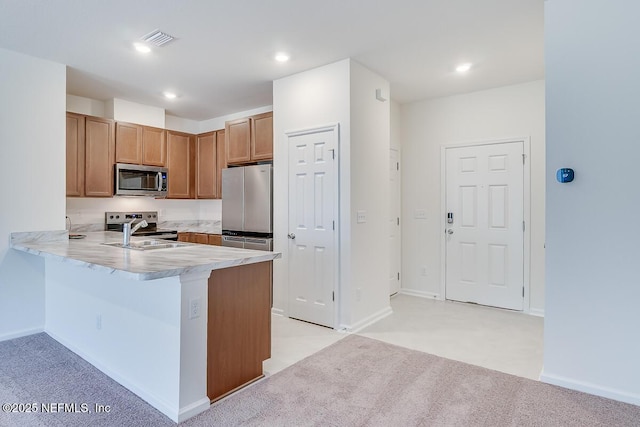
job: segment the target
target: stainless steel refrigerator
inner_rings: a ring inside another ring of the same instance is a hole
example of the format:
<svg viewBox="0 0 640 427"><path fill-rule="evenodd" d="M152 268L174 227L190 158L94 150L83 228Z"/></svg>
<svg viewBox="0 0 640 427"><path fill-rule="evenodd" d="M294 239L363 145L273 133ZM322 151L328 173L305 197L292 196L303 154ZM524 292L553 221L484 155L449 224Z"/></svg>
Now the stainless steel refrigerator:
<svg viewBox="0 0 640 427"><path fill-rule="evenodd" d="M242 167L233 167L222 170L222 246L227 246L272 251L273 242L273 216L272 203L273 173L271 164L258 165Z"/></svg>

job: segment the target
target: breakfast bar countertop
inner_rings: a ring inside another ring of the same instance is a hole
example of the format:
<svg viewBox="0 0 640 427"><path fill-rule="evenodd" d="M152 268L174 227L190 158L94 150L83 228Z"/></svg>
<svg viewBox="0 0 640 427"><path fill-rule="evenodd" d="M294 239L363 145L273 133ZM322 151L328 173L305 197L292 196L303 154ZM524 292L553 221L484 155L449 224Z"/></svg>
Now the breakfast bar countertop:
<svg viewBox="0 0 640 427"><path fill-rule="evenodd" d="M11 248L47 258L56 259L63 262L136 280L150 280L198 272L203 272L241 265L270 261L281 257L280 253L216 246L205 245L182 242L180 247L149 250L138 250L104 245L107 243L122 242L122 233L107 231L83 233L86 237L79 239L70 239L67 230L58 231L11 233ZM153 239L134 236L130 237L132 243Z"/></svg>

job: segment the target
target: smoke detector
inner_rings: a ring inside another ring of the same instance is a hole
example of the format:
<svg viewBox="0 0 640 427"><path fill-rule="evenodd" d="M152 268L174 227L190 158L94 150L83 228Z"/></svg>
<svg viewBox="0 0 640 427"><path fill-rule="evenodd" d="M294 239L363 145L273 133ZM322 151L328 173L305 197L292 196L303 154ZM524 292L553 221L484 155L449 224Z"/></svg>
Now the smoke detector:
<svg viewBox="0 0 640 427"><path fill-rule="evenodd" d="M161 31L157 29L142 37L141 40L148 44L154 45L159 47L165 45L175 39L174 37Z"/></svg>

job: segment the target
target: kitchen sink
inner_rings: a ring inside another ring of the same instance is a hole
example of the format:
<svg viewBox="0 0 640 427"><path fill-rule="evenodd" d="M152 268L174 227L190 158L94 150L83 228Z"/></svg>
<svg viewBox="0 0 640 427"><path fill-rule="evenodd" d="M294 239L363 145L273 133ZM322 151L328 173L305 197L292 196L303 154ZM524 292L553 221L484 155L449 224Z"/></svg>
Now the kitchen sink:
<svg viewBox="0 0 640 427"><path fill-rule="evenodd" d="M145 240L143 241L132 241L127 247L120 242L112 243L103 243L104 245L116 247L120 247L125 249L144 250L166 249L171 248L176 248L186 246L188 246L188 243L181 243L162 240Z"/></svg>

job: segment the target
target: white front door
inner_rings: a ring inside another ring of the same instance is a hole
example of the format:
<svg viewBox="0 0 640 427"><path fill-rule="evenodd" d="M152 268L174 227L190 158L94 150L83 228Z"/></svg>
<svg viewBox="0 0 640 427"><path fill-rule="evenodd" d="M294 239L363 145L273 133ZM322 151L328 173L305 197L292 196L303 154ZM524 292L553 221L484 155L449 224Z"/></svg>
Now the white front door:
<svg viewBox="0 0 640 427"><path fill-rule="evenodd" d="M337 167L338 125L330 127L288 134L289 154L289 260L289 316L295 318L334 328L334 305L337 262L336 234L338 198L338 176Z"/></svg>
<svg viewBox="0 0 640 427"><path fill-rule="evenodd" d="M390 295L396 294L400 289L400 265L401 261L400 234L400 226L399 222L400 214L400 187L399 158L397 150L391 148L389 165L390 171L390 200L389 223L389 261L390 259L389 279Z"/></svg>
<svg viewBox="0 0 640 427"><path fill-rule="evenodd" d="M451 216L450 224L445 217L446 249L446 299L461 301L517 310L523 310L524 270L524 190L523 142L508 142L446 149L446 213Z"/></svg>

